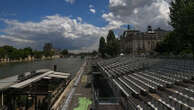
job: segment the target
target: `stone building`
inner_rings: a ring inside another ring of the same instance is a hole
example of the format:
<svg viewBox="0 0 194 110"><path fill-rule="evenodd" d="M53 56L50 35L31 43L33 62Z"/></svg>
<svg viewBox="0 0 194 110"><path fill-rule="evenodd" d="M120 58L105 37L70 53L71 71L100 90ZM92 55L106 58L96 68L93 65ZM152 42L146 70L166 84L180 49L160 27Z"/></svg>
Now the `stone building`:
<svg viewBox="0 0 194 110"><path fill-rule="evenodd" d="M135 54L147 53L152 52L155 48L158 42L161 41L168 32L168 31L163 30L159 28L155 30L154 29L153 31L151 26L148 26L148 30L145 32L141 32L137 30L130 30L128 27L128 30L124 31L123 35L122 36L121 38L120 36L120 44L122 52L126 53Z"/></svg>

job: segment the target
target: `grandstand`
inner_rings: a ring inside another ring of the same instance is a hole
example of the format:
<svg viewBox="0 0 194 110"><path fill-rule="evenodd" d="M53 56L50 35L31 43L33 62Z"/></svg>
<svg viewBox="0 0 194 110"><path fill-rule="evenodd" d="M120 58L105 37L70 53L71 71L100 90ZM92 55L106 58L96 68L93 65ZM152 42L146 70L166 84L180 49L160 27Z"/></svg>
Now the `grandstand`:
<svg viewBox="0 0 194 110"><path fill-rule="evenodd" d="M117 97L121 97L119 102L122 106L124 110L194 110L194 64L193 60L173 59L162 59L139 57L134 57L124 56L106 60L98 61L97 64L98 69L108 81L110 86L112 87L113 91L120 91L118 92L114 92Z"/></svg>

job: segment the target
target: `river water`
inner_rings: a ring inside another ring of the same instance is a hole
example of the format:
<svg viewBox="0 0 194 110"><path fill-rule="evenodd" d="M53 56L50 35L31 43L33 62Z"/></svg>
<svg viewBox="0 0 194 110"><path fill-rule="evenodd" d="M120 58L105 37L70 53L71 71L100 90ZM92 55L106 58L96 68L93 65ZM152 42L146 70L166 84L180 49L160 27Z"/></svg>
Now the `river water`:
<svg viewBox="0 0 194 110"><path fill-rule="evenodd" d="M4 64L0 64L0 79L11 76L21 74L21 73L33 71L39 69L53 69L53 65L57 65L57 71L64 72L68 72L73 74L77 72L82 64L83 64L84 60L79 57L74 58L70 57L71 58L65 58L50 60L37 61L31 62L14 63Z"/></svg>

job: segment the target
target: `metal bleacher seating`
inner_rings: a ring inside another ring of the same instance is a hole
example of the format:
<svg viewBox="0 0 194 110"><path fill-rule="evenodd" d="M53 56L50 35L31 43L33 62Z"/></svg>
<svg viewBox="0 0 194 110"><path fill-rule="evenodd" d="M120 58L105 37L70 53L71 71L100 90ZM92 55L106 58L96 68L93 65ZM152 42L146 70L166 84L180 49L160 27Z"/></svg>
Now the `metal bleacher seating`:
<svg viewBox="0 0 194 110"><path fill-rule="evenodd" d="M98 66L105 76L112 80L112 81L125 95L128 99L130 104L133 105L133 110L168 110L194 110L194 71L194 62L190 60L172 59L156 59L141 57L132 57L126 56L124 57L119 57L98 62ZM158 98L155 97L151 94L156 94ZM137 100L139 99L143 100L143 102Z"/></svg>

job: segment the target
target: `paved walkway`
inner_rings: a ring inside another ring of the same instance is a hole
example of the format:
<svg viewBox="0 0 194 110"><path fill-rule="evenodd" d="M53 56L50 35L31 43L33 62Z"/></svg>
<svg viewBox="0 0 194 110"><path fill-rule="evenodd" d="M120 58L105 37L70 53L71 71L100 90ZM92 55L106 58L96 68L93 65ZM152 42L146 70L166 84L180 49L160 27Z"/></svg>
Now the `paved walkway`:
<svg viewBox="0 0 194 110"><path fill-rule="evenodd" d="M70 107L69 106L69 102L70 104L73 95L77 87L74 85L78 85L79 81L80 82L82 75L83 74L86 63L86 61L80 68L80 69L72 80L61 95L53 106L52 109L53 110L70 110L66 108Z"/></svg>
<svg viewBox="0 0 194 110"><path fill-rule="evenodd" d="M91 104L92 102L89 101L92 101L92 100L91 87L87 84L89 84L88 82L90 79L89 75L87 73L90 71L89 66L86 66L85 71L82 76L80 81L75 91L73 96L72 97L67 110L85 110L90 110L91 106ZM81 103L81 105L80 104L80 98L82 98L83 100L83 98L88 100L90 103ZM85 108L83 109L82 109L80 107L81 106ZM79 109L77 108L79 108L81 109Z"/></svg>

